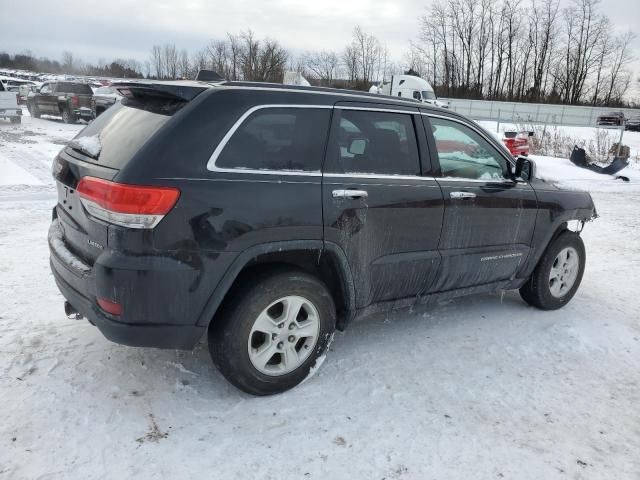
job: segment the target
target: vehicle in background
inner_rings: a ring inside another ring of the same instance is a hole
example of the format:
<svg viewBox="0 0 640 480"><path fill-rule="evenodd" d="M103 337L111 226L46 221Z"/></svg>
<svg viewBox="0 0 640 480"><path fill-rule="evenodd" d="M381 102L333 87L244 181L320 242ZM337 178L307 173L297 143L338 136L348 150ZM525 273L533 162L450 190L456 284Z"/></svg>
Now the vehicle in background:
<svg viewBox="0 0 640 480"><path fill-rule="evenodd" d="M596 121L596 125L605 127L610 126L620 126L624 125L625 119L624 113L619 111L614 111L598 116Z"/></svg>
<svg viewBox="0 0 640 480"><path fill-rule="evenodd" d="M448 108L448 103L438 100L434 91L429 82L419 77L412 75L393 75L389 81L384 81L378 86L374 86L368 91L371 93L402 97L416 100L428 104L444 108Z"/></svg>
<svg viewBox="0 0 640 480"><path fill-rule="evenodd" d="M18 105L18 94L7 90L2 82L0 82L0 118L4 118L8 119L13 123L21 123L22 110Z"/></svg>
<svg viewBox="0 0 640 480"><path fill-rule="evenodd" d="M534 131L524 131L520 132L514 131L505 131L502 140L507 148L514 157L517 157L521 155L528 156L530 149L529 138L534 135Z"/></svg>
<svg viewBox="0 0 640 480"><path fill-rule="evenodd" d="M640 116L634 116L627 119L627 120L625 124L625 130L632 131L640 131Z"/></svg>
<svg viewBox="0 0 640 480"><path fill-rule="evenodd" d="M94 119L118 101L122 96L115 88L109 87L99 87L94 92L91 101L91 108Z"/></svg>
<svg viewBox="0 0 640 480"><path fill-rule="evenodd" d="M29 94L27 103L29 111L32 117L39 118L42 114L58 116L62 117L63 123L74 123L79 119L90 120L94 117L91 108L91 100L93 93L89 85L77 82L59 81L53 82L45 82L37 92Z"/></svg>
<svg viewBox="0 0 640 480"><path fill-rule="evenodd" d="M38 87L36 84L25 84L18 87L18 103L21 104L27 105L28 95L33 92L34 93L37 91Z"/></svg>

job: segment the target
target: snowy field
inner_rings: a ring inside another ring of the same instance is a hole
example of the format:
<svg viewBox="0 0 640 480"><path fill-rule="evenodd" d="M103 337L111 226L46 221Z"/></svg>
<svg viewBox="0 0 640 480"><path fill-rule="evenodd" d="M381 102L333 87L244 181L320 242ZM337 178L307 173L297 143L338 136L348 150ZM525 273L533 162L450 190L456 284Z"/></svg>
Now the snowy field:
<svg viewBox="0 0 640 480"><path fill-rule="evenodd" d="M192 352L130 348L112 344L85 321L67 320L48 265L46 234L55 200L49 164L61 145L82 128L51 120L26 118L20 127L0 122L0 479L116 479L120 478L305 479L640 479L640 248L640 175L631 168L629 184L578 169L560 159L538 158L540 176L571 175L565 182L592 191L600 218L583 230L589 259L582 286L571 303L560 311L544 312L526 306L516 293L467 297L426 309L370 317L337 334L326 362L314 378L288 393L268 398L252 398L231 387L212 366L204 343Z"/></svg>

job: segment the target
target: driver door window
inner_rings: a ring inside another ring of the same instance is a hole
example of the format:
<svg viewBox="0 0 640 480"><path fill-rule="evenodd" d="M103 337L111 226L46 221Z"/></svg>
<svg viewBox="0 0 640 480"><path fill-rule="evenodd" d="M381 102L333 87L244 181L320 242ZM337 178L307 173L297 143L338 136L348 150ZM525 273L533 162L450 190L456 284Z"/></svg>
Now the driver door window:
<svg viewBox="0 0 640 480"><path fill-rule="evenodd" d="M40 91L41 94L45 95L51 93L50 86L49 84L44 84L46 85L43 85Z"/></svg>
<svg viewBox="0 0 640 480"><path fill-rule="evenodd" d="M508 176L507 161L493 146L472 129L460 123L439 118L430 118L431 126L435 140L442 177L447 178L457 178L492 181L505 181Z"/></svg>

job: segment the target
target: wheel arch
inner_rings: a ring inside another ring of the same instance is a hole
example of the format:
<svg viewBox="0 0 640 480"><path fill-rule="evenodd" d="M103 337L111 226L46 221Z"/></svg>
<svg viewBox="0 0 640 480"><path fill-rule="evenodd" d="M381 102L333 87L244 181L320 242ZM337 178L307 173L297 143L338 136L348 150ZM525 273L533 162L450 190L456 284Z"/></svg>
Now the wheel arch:
<svg viewBox="0 0 640 480"><path fill-rule="evenodd" d="M286 267L297 268L317 276L326 284L332 295L336 305L337 323L336 328L343 330L355 314L355 288L351 272L345 254L338 245L320 240L295 241L275 242L253 246L239 254L227 270L209 298L198 319L197 326L208 326L215 318L216 313L224 301L228 292L242 281L244 275L251 271Z"/></svg>
<svg viewBox="0 0 640 480"><path fill-rule="evenodd" d="M509 285L508 289L519 288L531 275L541 260L549 245L565 231L574 231L569 228L569 222L575 221L580 222L589 220L582 215L580 215L576 212L566 212L565 215L558 217L548 229L546 235L537 242L539 246L532 251L527 259L526 263L518 277ZM581 232L575 232L579 234Z"/></svg>

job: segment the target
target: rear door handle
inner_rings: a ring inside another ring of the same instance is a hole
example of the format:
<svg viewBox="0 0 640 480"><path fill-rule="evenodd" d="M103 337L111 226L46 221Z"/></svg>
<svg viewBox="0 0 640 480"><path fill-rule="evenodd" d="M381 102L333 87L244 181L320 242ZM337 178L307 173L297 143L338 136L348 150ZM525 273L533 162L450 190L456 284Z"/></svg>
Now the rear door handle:
<svg viewBox="0 0 640 480"><path fill-rule="evenodd" d="M351 199L364 198L368 198L368 192L363 190L347 189L341 189L339 190L333 190L332 193L333 198L347 198Z"/></svg>
<svg viewBox="0 0 640 480"><path fill-rule="evenodd" d="M456 192L450 192L450 197L453 199L469 199L476 198L476 194L471 192L458 191Z"/></svg>

